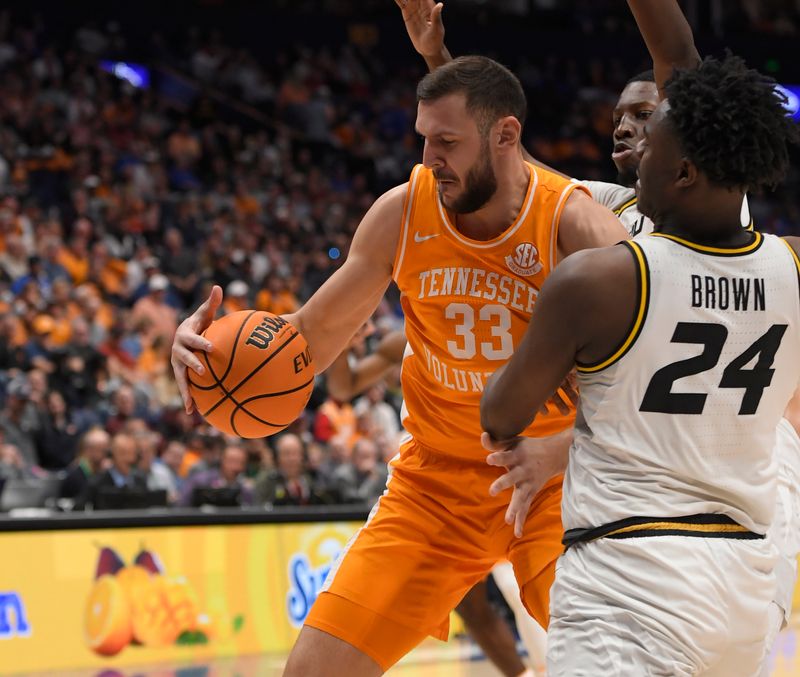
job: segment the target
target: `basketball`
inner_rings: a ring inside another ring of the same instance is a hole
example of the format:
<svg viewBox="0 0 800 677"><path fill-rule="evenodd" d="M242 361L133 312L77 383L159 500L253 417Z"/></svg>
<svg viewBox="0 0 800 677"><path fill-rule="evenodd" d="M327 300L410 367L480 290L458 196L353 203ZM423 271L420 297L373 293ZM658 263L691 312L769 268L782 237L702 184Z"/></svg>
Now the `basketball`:
<svg viewBox="0 0 800 677"><path fill-rule="evenodd" d="M229 314L212 323L203 334L214 346L210 354L198 350L196 354L207 371L201 376L189 370L189 387L199 413L212 425L224 433L244 438L265 437L281 431L295 420L305 408L313 389L315 372L309 349L303 336L285 319L267 312L248 310Z"/></svg>

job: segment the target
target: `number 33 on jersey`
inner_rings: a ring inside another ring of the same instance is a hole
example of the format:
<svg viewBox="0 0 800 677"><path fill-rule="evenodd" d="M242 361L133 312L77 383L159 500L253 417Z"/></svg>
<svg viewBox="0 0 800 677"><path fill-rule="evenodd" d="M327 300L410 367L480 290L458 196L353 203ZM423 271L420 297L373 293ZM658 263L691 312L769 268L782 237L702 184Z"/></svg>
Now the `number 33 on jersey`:
<svg viewBox="0 0 800 677"><path fill-rule="evenodd" d="M440 202L436 182L431 171L420 165L412 171L394 267L394 279L401 291L408 344L402 375L405 403L404 426L421 444L450 453L482 458L478 407L487 377L509 359L527 327L539 290L556 262L556 249L559 220L565 201L572 191L580 188L559 176L530 165L530 181L520 214L506 230L490 241L475 241L459 233ZM546 435L559 431L570 425L575 412L564 415L552 404L546 414L540 414L526 434Z"/></svg>

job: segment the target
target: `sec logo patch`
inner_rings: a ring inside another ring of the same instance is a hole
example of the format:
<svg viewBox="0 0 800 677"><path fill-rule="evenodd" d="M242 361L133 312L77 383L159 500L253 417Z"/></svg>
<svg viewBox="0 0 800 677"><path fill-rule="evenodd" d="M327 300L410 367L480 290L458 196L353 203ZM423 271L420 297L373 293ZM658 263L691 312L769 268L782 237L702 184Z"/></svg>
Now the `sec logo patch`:
<svg viewBox="0 0 800 677"><path fill-rule="evenodd" d="M542 270L543 266L539 260L539 254L537 249L531 242L525 242L518 245L511 254L505 258L506 265L510 270L518 275L525 276L531 276L536 274Z"/></svg>

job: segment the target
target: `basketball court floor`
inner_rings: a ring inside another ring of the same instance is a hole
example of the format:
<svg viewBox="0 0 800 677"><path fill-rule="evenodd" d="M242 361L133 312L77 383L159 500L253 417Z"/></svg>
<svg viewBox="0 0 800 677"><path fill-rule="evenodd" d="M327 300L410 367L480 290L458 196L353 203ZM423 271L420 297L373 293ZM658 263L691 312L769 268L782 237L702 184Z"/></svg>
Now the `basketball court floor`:
<svg viewBox="0 0 800 677"><path fill-rule="evenodd" d="M280 677L286 656L245 656L240 658L220 660L209 663L186 665L165 665L115 670L111 664L104 670L93 669L52 673L27 673L26 677L38 676L57 677ZM423 644L387 673L390 677L497 677L500 673L483 658L470 640L451 640L446 644L431 640ZM800 651L797 646L800 635L800 618L780 635L771 655L771 677L800 677ZM343 670L342 677L347 677Z"/></svg>

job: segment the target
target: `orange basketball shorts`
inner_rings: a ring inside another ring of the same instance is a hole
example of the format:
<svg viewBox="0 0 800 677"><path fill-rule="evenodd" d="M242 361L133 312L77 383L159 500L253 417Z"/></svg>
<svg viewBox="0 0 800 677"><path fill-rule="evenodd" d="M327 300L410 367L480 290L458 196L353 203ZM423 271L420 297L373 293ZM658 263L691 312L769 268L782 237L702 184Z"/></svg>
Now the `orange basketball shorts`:
<svg viewBox="0 0 800 677"><path fill-rule="evenodd" d="M549 590L554 579L556 558L563 552L560 509L562 476L551 479L534 499L522 538L517 540L504 518L511 492L491 498L488 487L503 471L485 464L482 452L475 461L439 453L409 440L392 463L387 489L361 529L351 540L329 574L322 592L306 620L306 624L342 639L368 655L386 670L428 635L447 640L450 613L472 586L485 577L499 559L511 560L527 610L546 628L548 624Z"/></svg>

